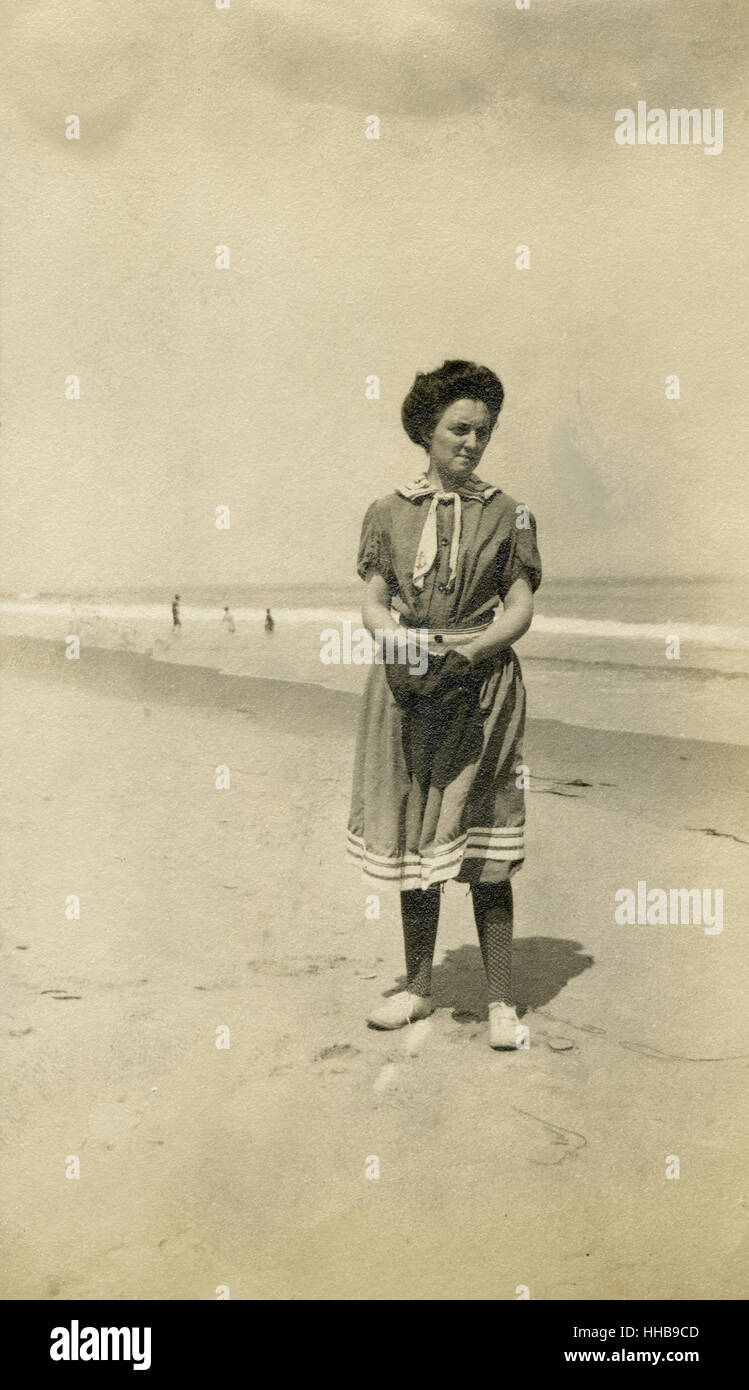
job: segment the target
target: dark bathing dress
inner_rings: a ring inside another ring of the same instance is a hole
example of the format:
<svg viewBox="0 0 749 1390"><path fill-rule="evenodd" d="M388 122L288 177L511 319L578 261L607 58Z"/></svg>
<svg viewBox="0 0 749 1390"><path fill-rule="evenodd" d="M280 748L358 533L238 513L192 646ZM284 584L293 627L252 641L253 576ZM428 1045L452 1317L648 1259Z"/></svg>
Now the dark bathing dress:
<svg viewBox="0 0 749 1390"><path fill-rule="evenodd" d="M406 712L394 701L383 664L373 664L369 670L357 734L347 852L369 878L404 890L427 889L450 878L469 883L506 881L520 866L524 856L525 805L520 774L526 700L520 665L512 648L504 649L483 663L474 693L445 720L436 719L428 701L416 700ZM474 634L489 622L516 578L524 577L534 592L542 581L534 517L506 493L473 477L454 490L460 494L460 543L452 581L449 571L456 503L441 500L436 516L437 556L419 591L413 581L415 561L436 489L423 478L372 503L364 517L357 567L362 580L374 570L385 579L399 623L440 632Z"/></svg>

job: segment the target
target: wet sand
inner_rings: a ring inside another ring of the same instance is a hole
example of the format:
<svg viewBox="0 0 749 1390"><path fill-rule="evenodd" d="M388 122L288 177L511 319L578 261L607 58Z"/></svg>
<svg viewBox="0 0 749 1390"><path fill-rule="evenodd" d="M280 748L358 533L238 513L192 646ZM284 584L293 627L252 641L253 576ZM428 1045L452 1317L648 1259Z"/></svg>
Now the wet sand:
<svg viewBox="0 0 749 1390"><path fill-rule="evenodd" d="M434 981L437 1012L426 1024L390 1035L366 1029L362 1017L371 1002L403 982L397 894L380 892L380 920L365 920L365 897L378 890L343 861L357 696L306 686L242 678L126 653L85 650L79 662L65 661L62 644L14 638L2 641L4 970L2 1039L6 1097L4 1298L213 1298L223 1284L235 1299L514 1299L521 1285L536 1299L745 1297L746 1005L747 749L541 722L528 725L528 862L516 879L515 989L531 1036L529 1049L502 1055L489 1050L480 958L466 888L450 883L444 897ZM613 894L640 881L651 887L724 889L724 930L711 937L696 925L616 926ZM80 895L80 920L65 919L68 894ZM216 768L230 768L231 788L216 790ZM681 1161L678 1181L665 1178L670 1154ZM80 1159L80 1179L65 1176L71 1155ZM215 1046L221 1027L230 1028L230 1048Z"/></svg>

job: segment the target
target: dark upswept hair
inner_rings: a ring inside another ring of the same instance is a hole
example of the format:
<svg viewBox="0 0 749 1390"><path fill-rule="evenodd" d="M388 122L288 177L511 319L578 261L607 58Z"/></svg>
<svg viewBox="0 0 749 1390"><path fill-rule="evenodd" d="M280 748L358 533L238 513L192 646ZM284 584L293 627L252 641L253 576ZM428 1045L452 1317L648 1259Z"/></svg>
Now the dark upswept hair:
<svg viewBox="0 0 749 1390"><path fill-rule="evenodd" d="M414 443L426 449L433 429L444 410L457 399L481 400L487 406L493 430L502 407L504 391L501 381L491 369L469 361L449 358L439 368L427 373L418 372L411 388L402 405L401 416L404 429Z"/></svg>

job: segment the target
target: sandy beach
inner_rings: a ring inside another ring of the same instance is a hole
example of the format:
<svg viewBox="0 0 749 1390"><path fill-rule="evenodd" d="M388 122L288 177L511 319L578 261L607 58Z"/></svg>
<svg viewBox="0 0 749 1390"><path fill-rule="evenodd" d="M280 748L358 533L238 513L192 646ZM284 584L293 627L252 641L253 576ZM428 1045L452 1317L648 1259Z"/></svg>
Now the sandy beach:
<svg viewBox="0 0 749 1390"><path fill-rule="evenodd" d="M746 1139L746 866L749 849L746 748L536 721L527 728L529 861L516 879L515 981L531 1045L510 1055L489 1050L480 957L466 888L447 884L438 941L433 1018L402 1033L377 1033L363 1024L368 1005L403 982L397 895L382 891L379 921L364 918L370 885L343 861L357 695L242 676L90 647L68 662L62 644L12 636L2 640L4 949L3 1064L6 1081L4 1298L215 1299L221 1285L236 1299L515 1299L524 1285L533 1299L744 1298L748 1198L740 1179ZM621 926L614 921L615 893L642 880L650 887L723 889L724 930L711 936L696 924ZM64 915L70 894L80 897L80 919ZM231 788L216 789L218 767L230 768ZM666 1178L668 1156L679 1158L680 1178ZM80 1178L65 1177L72 1155L80 1159ZM230 1047L215 1047L220 1028L230 1029Z"/></svg>

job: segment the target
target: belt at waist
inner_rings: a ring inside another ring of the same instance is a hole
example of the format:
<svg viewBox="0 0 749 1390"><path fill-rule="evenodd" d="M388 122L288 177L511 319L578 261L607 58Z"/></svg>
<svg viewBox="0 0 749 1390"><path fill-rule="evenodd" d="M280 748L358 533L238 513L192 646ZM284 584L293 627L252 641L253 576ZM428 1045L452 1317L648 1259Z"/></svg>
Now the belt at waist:
<svg viewBox="0 0 749 1390"><path fill-rule="evenodd" d="M474 635L491 625L494 619L494 614L489 614L486 618L482 618L471 624L458 624L449 626L439 625L433 625L427 622L419 622L405 618L402 614L398 614L399 626L411 629L428 631L430 635L438 636L445 636Z"/></svg>

